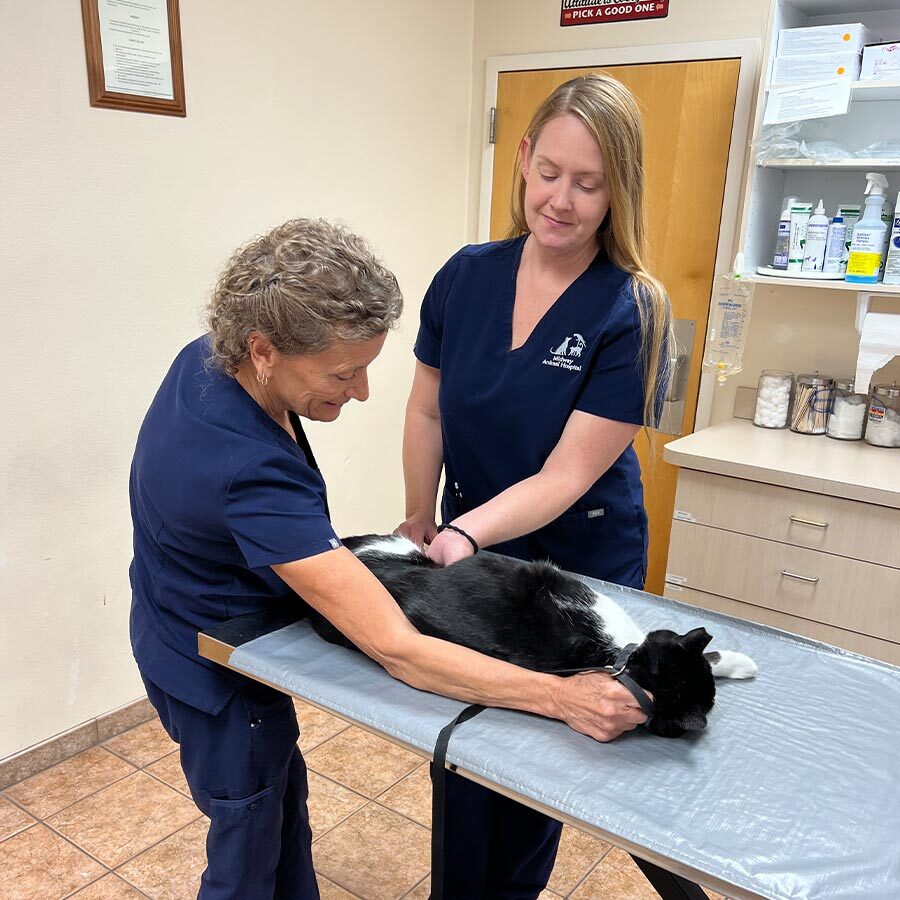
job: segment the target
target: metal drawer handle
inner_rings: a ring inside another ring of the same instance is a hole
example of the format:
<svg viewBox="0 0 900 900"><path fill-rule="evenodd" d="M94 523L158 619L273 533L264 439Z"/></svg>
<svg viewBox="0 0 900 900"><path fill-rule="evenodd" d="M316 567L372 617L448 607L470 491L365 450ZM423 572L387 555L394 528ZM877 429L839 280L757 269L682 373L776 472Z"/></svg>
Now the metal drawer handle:
<svg viewBox="0 0 900 900"><path fill-rule="evenodd" d="M806 582L815 584L819 581L819 577L810 577L797 574L789 572L785 570L781 570L781 575L783 576L792 578Z"/></svg>
<svg viewBox="0 0 900 900"><path fill-rule="evenodd" d="M807 525L824 529L828 527L828 523L822 523L790 515L789 517L791 522Z"/></svg>

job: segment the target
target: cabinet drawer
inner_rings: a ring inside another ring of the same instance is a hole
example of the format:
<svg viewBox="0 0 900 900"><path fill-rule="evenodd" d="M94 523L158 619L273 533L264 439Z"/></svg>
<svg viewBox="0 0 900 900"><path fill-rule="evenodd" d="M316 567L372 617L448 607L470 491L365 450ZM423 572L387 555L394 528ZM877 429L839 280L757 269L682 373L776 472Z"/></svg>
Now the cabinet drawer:
<svg viewBox="0 0 900 900"><path fill-rule="evenodd" d="M849 559L759 538L675 520L672 528L666 580L675 584L890 641L900 641L900 570Z"/></svg>
<svg viewBox="0 0 900 900"><path fill-rule="evenodd" d="M716 611L738 618L778 628L785 631L817 640L896 665L900 665L900 644L886 641L816 622L812 622L787 614L755 606L712 594L667 584L664 591L664 597Z"/></svg>
<svg viewBox="0 0 900 900"><path fill-rule="evenodd" d="M709 526L889 566L900 569L900 510L724 476L683 469L679 472L674 516Z"/></svg>

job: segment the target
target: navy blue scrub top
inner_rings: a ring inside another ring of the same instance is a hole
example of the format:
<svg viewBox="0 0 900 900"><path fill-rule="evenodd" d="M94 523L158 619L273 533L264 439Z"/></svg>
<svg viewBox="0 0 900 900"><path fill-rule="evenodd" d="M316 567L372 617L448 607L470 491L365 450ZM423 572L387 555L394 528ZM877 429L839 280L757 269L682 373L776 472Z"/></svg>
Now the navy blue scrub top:
<svg viewBox="0 0 900 900"><path fill-rule="evenodd" d="M130 571L132 590L131 638L135 657L143 676L179 700L214 715L220 711L244 679L198 656L197 632L235 616L303 603L269 567L304 558L341 546L328 517L325 485L296 416L290 415L298 438L310 455L264 412L235 379L209 365L209 340L207 335L189 344L176 358L151 405L140 430L130 476L130 494L134 533L134 558Z"/></svg>
<svg viewBox="0 0 900 900"><path fill-rule="evenodd" d="M629 275L610 263L603 250L551 307L522 346L510 352L517 273L525 240L524 236L514 240L464 247L438 272L424 298L415 352L419 361L441 371L439 395L445 474L442 514L445 522L492 499L510 486L539 472L555 446L573 409L635 425L643 425L644 386L642 373L640 318ZM641 588L646 574L647 527L639 465L633 446L629 446L582 498L556 520L532 534L490 548L523 559L549 559L566 570Z"/></svg>

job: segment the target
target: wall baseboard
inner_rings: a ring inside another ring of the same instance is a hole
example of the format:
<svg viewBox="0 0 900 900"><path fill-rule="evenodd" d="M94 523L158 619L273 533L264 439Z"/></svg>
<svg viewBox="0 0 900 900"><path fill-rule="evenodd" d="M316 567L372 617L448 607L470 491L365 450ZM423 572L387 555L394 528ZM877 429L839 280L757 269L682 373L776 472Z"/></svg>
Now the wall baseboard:
<svg viewBox="0 0 900 900"><path fill-rule="evenodd" d="M0 761L0 791L137 725L154 717L156 713L149 700L145 697L88 721Z"/></svg>

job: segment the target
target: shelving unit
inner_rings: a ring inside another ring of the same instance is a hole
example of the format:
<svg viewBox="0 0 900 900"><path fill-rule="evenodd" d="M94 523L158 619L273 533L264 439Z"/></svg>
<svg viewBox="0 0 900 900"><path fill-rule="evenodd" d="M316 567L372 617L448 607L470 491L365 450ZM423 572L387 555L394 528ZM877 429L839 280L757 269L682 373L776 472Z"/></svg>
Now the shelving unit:
<svg viewBox="0 0 900 900"><path fill-rule="evenodd" d="M803 158L777 158L758 163L758 167L783 170L804 171L859 172L878 171L884 173L893 171L900 172L900 158L852 158L834 161L820 161Z"/></svg>
<svg viewBox="0 0 900 900"><path fill-rule="evenodd" d="M900 99L900 81L873 80L855 81L851 87L851 94L852 102L863 102ZM768 84L765 89L768 91L791 86L786 84Z"/></svg>
<svg viewBox="0 0 900 900"><path fill-rule="evenodd" d="M784 277L772 277L759 274L750 275L750 280L755 283L776 287L786 286L791 287L814 288L820 290L840 291L845 293L860 294L858 293L892 295L900 297L900 285L887 285L883 284L865 285L849 283L842 280L809 280Z"/></svg>
<svg viewBox="0 0 900 900"><path fill-rule="evenodd" d="M790 158L756 162L756 146L762 132L766 90L777 85L770 82L780 29L828 24L862 22L877 35L891 37L900 35L900 0L775 0L769 26L749 168L739 242L744 254L746 270L751 273L771 262L777 225L784 197L793 195L815 202L822 196L829 214L840 204L862 204L865 187L864 172L877 171L886 175L889 183L887 198L893 208L900 187L900 158L854 158L832 162ZM816 140L836 140L851 149L865 147L877 141L900 138L900 81L854 83L851 90L851 105L847 115L811 120ZM853 285L842 282L779 278L754 275L753 281L774 286L780 285L811 290L836 290L851 294L881 294L897 296L900 292L896 286L874 285Z"/></svg>

